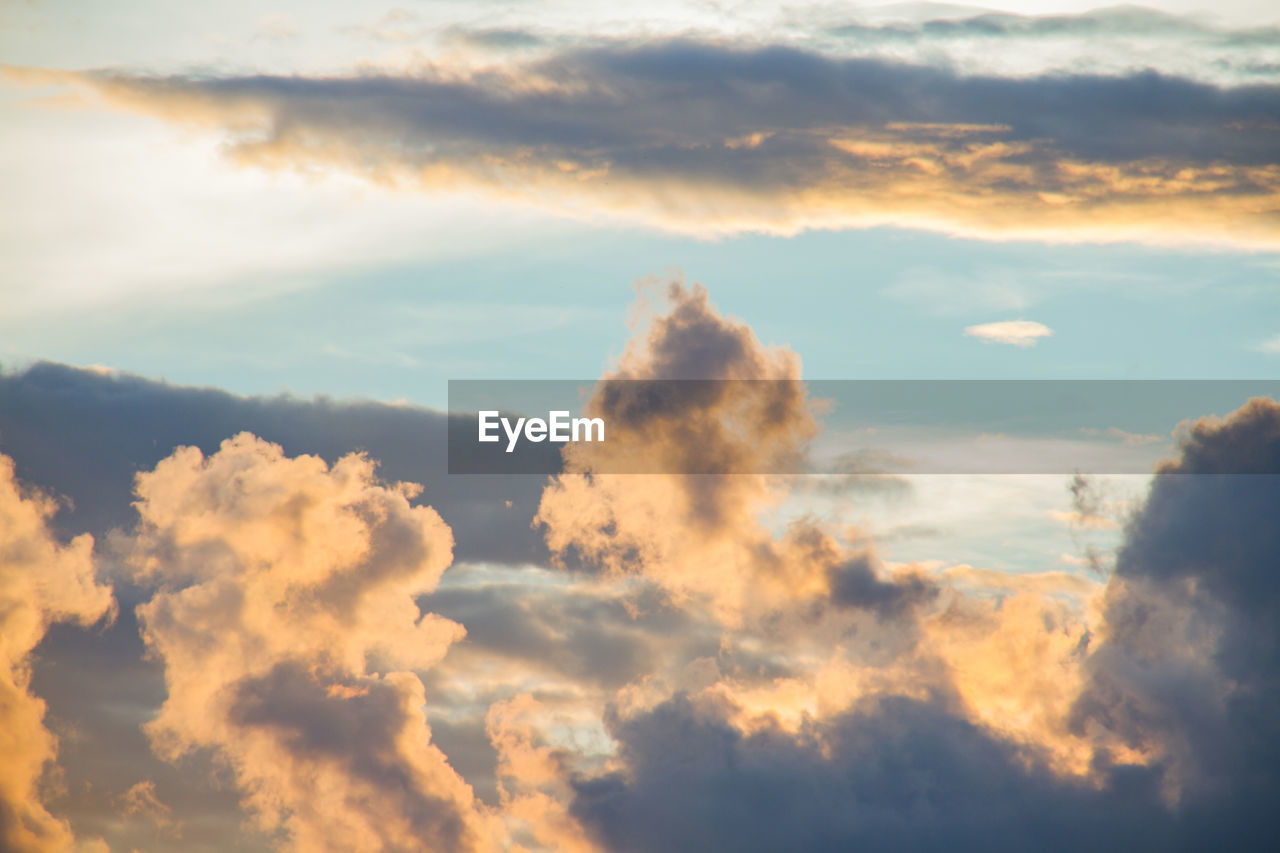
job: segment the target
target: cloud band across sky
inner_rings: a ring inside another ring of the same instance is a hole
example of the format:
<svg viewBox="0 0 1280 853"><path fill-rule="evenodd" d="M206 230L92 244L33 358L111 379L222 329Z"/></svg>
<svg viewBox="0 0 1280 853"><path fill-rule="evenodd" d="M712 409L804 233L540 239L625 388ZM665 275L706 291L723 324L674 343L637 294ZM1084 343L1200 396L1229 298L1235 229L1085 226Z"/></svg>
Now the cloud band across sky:
<svg viewBox="0 0 1280 853"><path fill-rule="evenodd" d="M791 47L675 39L640 42L622 40L568 47L533 59L466 69L437 65L412 75L372 73L343 76L151 76L125 72L11 72L88 87L111 103L220 132L237 162L274 169L335 170L424 192L477 190L589 219L605 214L701 236L757 231L786 234L806 229L899 224L967 235L1065 240L1141 240L1169 245L1194 240L1258 246L1280 245L1280 86L1270 83L1224 86L1153 71L1101 74L1057 72L1025 76L965 75L948 67L868 57L840 57Z"/></svg>

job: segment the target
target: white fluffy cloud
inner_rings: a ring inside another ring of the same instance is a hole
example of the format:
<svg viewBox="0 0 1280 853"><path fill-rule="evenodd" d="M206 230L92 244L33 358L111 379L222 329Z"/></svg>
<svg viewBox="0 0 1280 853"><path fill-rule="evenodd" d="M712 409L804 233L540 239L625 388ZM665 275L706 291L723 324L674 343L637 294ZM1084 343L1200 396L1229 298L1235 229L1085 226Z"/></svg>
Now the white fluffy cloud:
<svg viewBox="0 0 1280 853"><path fill-rule="evenodd" d="M1041 338L1051 337L1053 333L1052 329L1038 322L1019 319L1020 320L994 322L974 325L966 327L963 333L967 336L979 338L985 342L1011 345L1026 348L1035 346Z"/></svg>

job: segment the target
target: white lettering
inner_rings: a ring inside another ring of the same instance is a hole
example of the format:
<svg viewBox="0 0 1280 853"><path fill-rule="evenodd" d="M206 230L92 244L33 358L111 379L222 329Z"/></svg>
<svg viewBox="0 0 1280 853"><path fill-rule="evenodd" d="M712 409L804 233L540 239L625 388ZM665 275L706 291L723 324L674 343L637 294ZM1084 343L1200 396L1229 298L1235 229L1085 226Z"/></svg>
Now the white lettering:
<svg viewBox="0 0 1280 853"><path fill-rule="evenodd" d="M525 418L521 417L517 421L513 429L507 417L501 419L503 427L507 434L509 441L506 451L509 453L513 451L518 439L521 428L525 422Z"/></svg>
<svg viewBox="0 0 1280 853"><path fill-rule="evenodd" d="M499 416L499 411L489 410L478 412L478 420L479 442L499 442L499 437L496 433L490 436L489 431L497 428L499 424L494 420Z"/></svg>
<svg viewBox="0 0 1280 853"><path fill-rule="evenodd" d="M478 441L488 443L499 442L498 426L505 433L507 441L505 452L512 453L521 438L537 443L547 440L558 443L565 443L569 441L604 441L605 425L603 418L571 418L568 410L557 410L549 412L548 419L520 417L514 420L501 416L499 411L493 410L478 411Z"/></svg>
<svg viewBox="0 0 1280 853"><path fill-rule="evenodd" d="M575 418L572 422L572 441L579 441L579 430L580 426L584 428L585 436L584 440L589 442L594 441L604 442L605 438L605 425L602 418ZM598 437L593 439L591 433L593 427L597 428Z"/></svg>
<svg viewBox="0 0 1280 853"><path fill-rule="evenodd" d="M569 422L568 418L569 412L565 410L558 410L549 412L550 433L549 437L552 442L565 442L569 440L567 430L569 426Z"/></svg>

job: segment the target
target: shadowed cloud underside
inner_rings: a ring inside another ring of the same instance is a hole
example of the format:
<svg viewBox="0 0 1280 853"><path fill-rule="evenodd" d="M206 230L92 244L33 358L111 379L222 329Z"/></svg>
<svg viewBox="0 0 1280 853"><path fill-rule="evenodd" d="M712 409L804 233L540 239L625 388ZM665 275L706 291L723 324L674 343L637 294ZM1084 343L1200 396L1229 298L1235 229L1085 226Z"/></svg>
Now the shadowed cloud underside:
<svg viewBox="0 0 1280 853"><path fill-rule="evenodd" d="M610 216L704 237L750 231L789 235L805 229L899 225L988 238L1214 243L1273 247L1280 243L1280 84L1214 84L1150 70L1106 74L1060 72L1002 78L883 58L833 56L785 45L750 45L688 39L656 39L567 46L543 56L473 68L434 64L413 75L299 76L147 76L123 72L10 71L19 78L76 85L116 105L220 132L236 162L271 169L336 170L426 193L478 191L574 217Z"/></svg>

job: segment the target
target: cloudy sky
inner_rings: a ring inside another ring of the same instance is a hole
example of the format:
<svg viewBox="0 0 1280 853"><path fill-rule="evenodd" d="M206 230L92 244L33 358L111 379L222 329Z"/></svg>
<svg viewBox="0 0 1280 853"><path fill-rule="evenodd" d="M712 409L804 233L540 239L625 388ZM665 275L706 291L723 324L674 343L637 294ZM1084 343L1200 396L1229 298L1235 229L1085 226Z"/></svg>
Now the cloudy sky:
<svg viewBox="0 0 1280 853"><path fill-rule="evenodd" d="M1083 0L1013 0L982 7L933 3L603 2L198 3L0 1L0 684L0 851L635 851L915 849L1269 849L1280 790L1280 502L1280 371L1280 11L1268 0L1097 7ZM586 406L616 424L613 444L532 449L531 474L450 475L449 379L583 382ZM713 379L664 409L602 380Z"/></svg>

